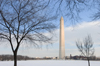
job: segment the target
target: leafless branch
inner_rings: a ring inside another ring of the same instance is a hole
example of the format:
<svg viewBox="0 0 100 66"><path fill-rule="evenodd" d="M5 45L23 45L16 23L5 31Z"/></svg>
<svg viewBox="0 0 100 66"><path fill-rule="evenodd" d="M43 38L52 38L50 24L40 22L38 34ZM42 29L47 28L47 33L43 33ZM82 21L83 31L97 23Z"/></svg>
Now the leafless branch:
<svg viewBox="0 0 100 66"><path fill-rule="evenodd" d="M39 13L43 12L46 7L49 4L50 0L48 1L32 0L7 0L7 3L2 6L0 4L0 27L1 25L0 32L0 38L5 39L8 41L9 41L11 48L14 54L15 64L14 66L18 65L16 64L17 56L17 52L21 44L24 40L26 41L30 41L33 46L37 46L37 48L40 44L41 46L41 43L46 43L50 42L51 44L51 41L52 37L49 37L44 34L45 32L49 32L48 33L52 30L55 29L55 25L48 21L54 20L53 19L55 18L51 16L47 16L46 13L42 14ZM13 42L13 41L14 39L16 43L17 44L15 48ZM0 1L1 4L2 2L2 4L5 2Z"/></svg>
<svg viewBox="0 0 100 66"><path fill-rule="evenodd" d="M89 61L90 59L89 58L94 55L94 51L92 39L90 35L89 35L83 40L83 44L81 41L77 41L76 44L76 45L78 49L81 54L82 55L86 57L87 57L88 63L89 66L90 66L90 62Z"/></svg>

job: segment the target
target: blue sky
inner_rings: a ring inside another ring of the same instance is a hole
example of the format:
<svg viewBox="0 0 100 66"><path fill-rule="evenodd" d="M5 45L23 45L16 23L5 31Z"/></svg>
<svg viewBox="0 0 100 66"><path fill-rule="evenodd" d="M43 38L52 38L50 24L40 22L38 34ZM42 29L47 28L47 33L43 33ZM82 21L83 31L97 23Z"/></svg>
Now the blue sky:
<svg viewBox="0 0 100 66"><path fill-rule="evenodd" d="M66 56L69 56L70 54L75 55L80 55L80 54L75 44L75 41L78 39L82 40L83 39L89 34L90 34L92 38L94 43L95 53L96 56L100 56L99 52L100 48L100 33L99 35L100 31L99 32L100 28L100 21L92 21L92 18L90 18L96 11L96 9L94 8L90 10L86 10L80 13L80 17L83 19L78 21L80 22L74 24L74 25L71 24L71 20L68 19L67 16L66 17L64 11L61 11L64 13L59 12L58 18L53 21L53 23L58 25L58 26L57 30L56 28L54 32L56 36L54 36L53 40L53 44L45 44L42 46L43 47L39 49L31 46L26 47L20 46L18 53L20 55L24 55L32 57L38 57L51 56L56 57L54 56L59 56L59 29L60 19L62 15L64 19L65 29L65 52ZM12 52L10 47L7 42L0 42L0 44L4 44L0 46L0 55L3 54L12 54ZM50 36L49 33L45 33L48 35L46 36ZM51 14L50 12L49 16Z"/></svg>

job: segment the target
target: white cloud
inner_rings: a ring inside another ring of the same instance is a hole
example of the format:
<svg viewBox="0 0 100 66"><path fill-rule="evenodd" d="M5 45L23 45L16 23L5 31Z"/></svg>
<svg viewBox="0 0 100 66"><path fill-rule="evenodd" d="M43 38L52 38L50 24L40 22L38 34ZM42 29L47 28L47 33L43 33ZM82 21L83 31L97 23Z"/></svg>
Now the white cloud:
<svg viewBox="0 0 100 66"><path fill-rule="evenodd" d="M98 46L99 48L98 47L99 51L100 49L99 45L100 47L100 33L99 35L100 31L100 26L99 28L100 24L99 21L95 21L97 22L84 22L75 26L76 27L65 27L65 47L67 51L65 52L68 53L70 52L75 55L80 52L77 51L73 49L77 49L76 44L75 46L75 41L78 40L83 40L86 36L90 34L94 43L94 45L96 53L95 53L98 57L100 54L98 54L98 52L96 51L98 51L96 46ZM56 43L60 44L59 43L59 30L55 31L55 32L58 37L58 41ZM70 49L69 51L67 50Z"/></svg>
<svg viewBox="0 0 100 66"><path fill-rule="evenodd" d="M66 54L67 56L71 54L74 55L79 55L80 54L75 44L75 41L78 39L82 40L89 34L90 34L93 40L95 49L95 54L96 56L100 56L99 52L100 48L100 26L99 28L100 24L99 21L95 21L97 22L82 22L82 23L75 26L76 27L71 27L71 26L69 27L65 27L65 44ZM55 32L54 36L56 36L52 39L54 39L54 42L52 46L50 45L52 44L48 45L48 49L46 49L43 45L42 50L40 49L35 49L31 47L30 46L30 50L29 48L24 48L23 50L21 46L18 52L18 54L23 55L27 55L32 57L39 56L37 57L52 56L59 56L59 29L57 29L53 32ZM4 53L5 51L3 52L2 53L3 47L0 51L0 54ZM52 36L47 33L46 34L48 36ZM7 49L6 51L7 52Z"/></svg>

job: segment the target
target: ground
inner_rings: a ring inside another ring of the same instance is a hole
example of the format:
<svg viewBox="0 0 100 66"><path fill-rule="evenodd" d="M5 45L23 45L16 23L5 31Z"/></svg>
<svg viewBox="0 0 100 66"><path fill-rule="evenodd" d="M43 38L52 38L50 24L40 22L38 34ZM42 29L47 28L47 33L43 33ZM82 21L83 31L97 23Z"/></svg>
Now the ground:
<svg viewBox="0 0 100 66"><path fill-rule="evenodd" d="M18 61L18 65L16 66L88 66L88 62L87 61L79 60L32 60L28 61ZM0 61L0 66L13 66L13 61ZM100 61L90 61L91 65L92 66L100 66Z"/></svg>

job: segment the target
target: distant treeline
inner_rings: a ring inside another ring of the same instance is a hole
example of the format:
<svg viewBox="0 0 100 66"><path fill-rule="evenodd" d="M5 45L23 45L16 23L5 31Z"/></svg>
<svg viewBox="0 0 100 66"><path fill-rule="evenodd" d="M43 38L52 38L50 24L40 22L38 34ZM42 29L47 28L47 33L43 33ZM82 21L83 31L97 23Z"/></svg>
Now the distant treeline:
<svg viewBox="0 0 100 66"><path fill-rule="evenodd" d="M74 60L87 60L87 57L83 56L79 56L78 55L74 56L67 56L65 57L66 61L67 59ZM100 60L100 57L92 56L88 58L91 60Z"/></svg>
<svg viewBox="0 0 100 66"><path fill-rule="evenodd" d="M44 58L34 57L34 58L26 56L18 55L17 56L17 60L48 60L53 59L53 57L42 57ZM13 61L14 59L13 55L0 55L0 61ZM56 58L56 59L57 59L58 58ZM55 58L54 58L54 59L55 59Z"/></svg>
<svg viewBox="0 0 100 66"><path fill-rule="evenodd" d="M51 59L56 60L60 59L57 57L42 57L44 58L34 57L35 58L26 56L18 55L17 54L17 59L20 60L53 60ZM83 56L79 56L75 55L77 56L73 56L69 55L71 56L67 56L66 55L65 60L87 60L87 58ZM0 55L0 61L13 61L14 60L13 55ZM100 60L100 57L92 56L91 55L90 60Z"/></svg>
<svg viewBox="0 0 100 66"><path fill-rule="evenodd" d="M0 55L0 61L9 61L14 60L13 55ZM33 60L35 58L31 58L27 56L18 55L17 58L19 60Z"/></svg>

